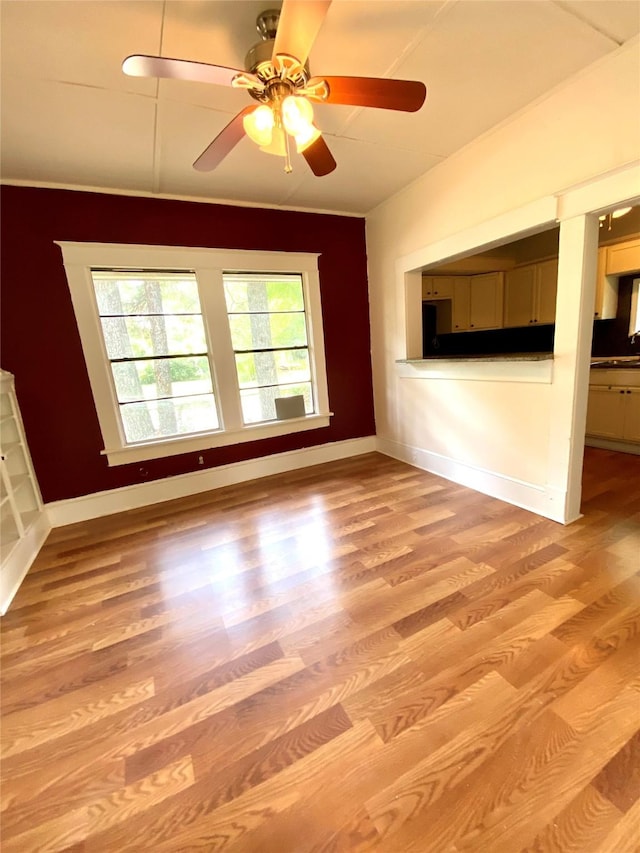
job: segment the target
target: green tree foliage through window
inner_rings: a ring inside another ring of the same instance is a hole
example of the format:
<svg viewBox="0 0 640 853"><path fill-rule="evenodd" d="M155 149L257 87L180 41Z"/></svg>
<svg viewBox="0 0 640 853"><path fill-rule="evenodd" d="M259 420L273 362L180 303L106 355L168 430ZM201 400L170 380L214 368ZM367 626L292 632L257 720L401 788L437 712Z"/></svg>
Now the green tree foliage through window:
<svg viewBox="0 0 640 853"><path fill-rule="evenodd" d="M234 350L244 418L246 424L276 419L275 398L302 393L305 401L305 413L314 412L303 287L300 275L235 274L229 272L223 276L231 336Z"/></svg>
<svg viewBox="0 0 640 853"><path fill-rule="evenodd" d="M93 270L92 274L105 345L109 357L124 430L129 443L218 428L218 420L212 385L204 326L201 313L197 282L194 273L105 271Z"/></svg>

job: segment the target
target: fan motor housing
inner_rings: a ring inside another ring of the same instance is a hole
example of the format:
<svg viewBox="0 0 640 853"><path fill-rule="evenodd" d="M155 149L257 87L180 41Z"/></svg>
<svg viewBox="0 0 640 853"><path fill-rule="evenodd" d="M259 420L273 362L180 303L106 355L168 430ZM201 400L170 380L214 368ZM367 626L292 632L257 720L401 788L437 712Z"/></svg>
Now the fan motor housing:
<svg viewBox="0 0 640 853"><path fill-rule="evenodd" d="M273 38L259 42L251 47L247 53L245 59L245 70L252 73L257 73L259 66L264 63L271 62L275 40Z"/></svg>
<svg viewBox="0 0 640 853"><path fill-rule="evenodd" d="M273 54L278 23L280 16L280 9L267 9L256 18L256 28L262 40L251 47L245 57L245 70L259 77L266 86L280 82L293 91L305 86L310 76L308 61L302 66L295 57L282 57L275 68L273 60ZM269 100L265 93L249 89L249 94L257 100Z"/></svg>

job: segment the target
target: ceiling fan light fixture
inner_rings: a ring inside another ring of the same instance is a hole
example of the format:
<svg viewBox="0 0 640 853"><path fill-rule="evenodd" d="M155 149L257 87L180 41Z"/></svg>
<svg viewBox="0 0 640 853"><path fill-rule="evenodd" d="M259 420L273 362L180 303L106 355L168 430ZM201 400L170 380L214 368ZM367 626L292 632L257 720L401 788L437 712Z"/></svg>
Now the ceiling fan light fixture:
<svg viewBox="0 0 640 853"><path fill-rule="evenodd" d="M313 124L313 106L306 98L294 95L289 95L282 101L282 120L285 130L295 139L297 150L299 154L316 141L320 135L320 130Z"/></svg>
<svg viewBox="0 0 640 853"><path fill-rule="evenodd" d="M282 0L281 9L268 9L259 16L257 24L262 40L251 48L247 56L244 70L198 61L139 54L124 59L123 70L128 75L222 85L245 90L260 106L246 106L228 122L193 163L198 171L213 171L244 137L248 136L261 150L284 158L286 174L292 171L290 154L293 141L314 175L318 177L330 174L336 167L336 162L320 131L314 123L312 101L354 107L368 107L414 113L421 108L426 96L426 86L419 81L371 77L309 77L308 56L333 0Z"/></svg>
<svg viewBox="0 0 640 853"><path fill-rule="evenodd" d="M313 126L313 108L310 102L306 98L294 95L289 95L282 100L282 116L284 127L289 134L295 137L301 133L308 132L308 129Z"/></svg>
<svg viewBox="0 0 640 853"><path fill-rule="evenodd" d="M262 148L270 145L272 141L275 123L273 111L267 104L261 105L251 113L243 118L243 126L246 133L256 144Z"/></svg>
<svg viewBox="0 0 640 853"><path fill-rule="evenodd" d="M285 137L285 132L282 127L274 125L271 138L265 145L260 145L260 151L277 156L281 156L287 159L288 155Z"/></svg>
<svg viewBox="0 0 640 853"><path fill-rule="evenodd" d="M612 231L612 221L621 217L629 213L633 208L630 206L626 206L604 214L599 216L599 227L602 228L607 224L608 226L607 230Z"/></svg>
<svg viewBox="0 0 640 853"><path fill-rule="evenodd" d="M310 124L301 132L295 135L296 146L298 153L301 153L309 147L321 136L321 132L314 124Z"/></svg>

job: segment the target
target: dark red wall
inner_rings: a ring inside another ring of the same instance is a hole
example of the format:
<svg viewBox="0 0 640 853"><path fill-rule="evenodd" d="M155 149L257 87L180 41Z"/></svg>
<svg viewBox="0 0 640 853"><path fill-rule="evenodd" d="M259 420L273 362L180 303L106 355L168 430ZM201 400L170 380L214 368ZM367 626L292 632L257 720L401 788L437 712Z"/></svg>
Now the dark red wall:
<svg viewBox="0 0 640 853"><path fill-rule="evenodd" d="M364 219L357 218L62 190L4 186L1 190L1 269L2 275L1 366L16 376L16 388L34 464L45 503L200 469L195 453L110 468L100 452L103 445L59 247L54 240L172 245L320 253L319 263L330 407L335 414L328 428L204 451L205 468L299 448L374 434Z"/></svg>

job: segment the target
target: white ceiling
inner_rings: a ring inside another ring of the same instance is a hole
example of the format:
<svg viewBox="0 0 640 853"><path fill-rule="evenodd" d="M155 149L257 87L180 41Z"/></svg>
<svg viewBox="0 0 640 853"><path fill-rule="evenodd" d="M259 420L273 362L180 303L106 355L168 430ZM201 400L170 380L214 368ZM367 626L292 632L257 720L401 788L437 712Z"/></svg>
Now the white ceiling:
<svg viewBox="0 0 640 853"><path fill-rule="evenodd" d="M183 81L135 79L122 74L121 61L131 53L157 54L243 68L246 50L259 39L254 20L263 9L281 5L265 0L1 0L1 178L6 181L41 182L363 214L475 138L632 37L640 30L640 3L635 0L345 0L334 0L310 55L312 74L398 77L425 81L428 92L426 104L415 114L327 105L316 107L316 117L339 167L323 178L314 177L301 157L295 154L293 174L285 175L281 159L263 153L245 138L213 173L196 173L191 164L212 139L251 98L243 91Z"/></svg>

